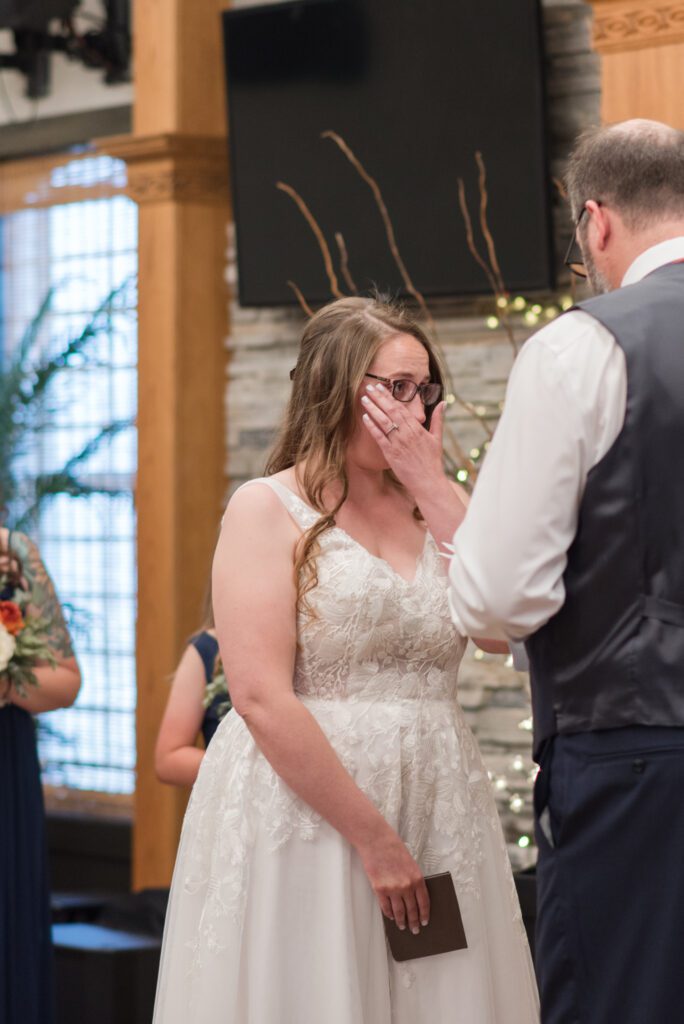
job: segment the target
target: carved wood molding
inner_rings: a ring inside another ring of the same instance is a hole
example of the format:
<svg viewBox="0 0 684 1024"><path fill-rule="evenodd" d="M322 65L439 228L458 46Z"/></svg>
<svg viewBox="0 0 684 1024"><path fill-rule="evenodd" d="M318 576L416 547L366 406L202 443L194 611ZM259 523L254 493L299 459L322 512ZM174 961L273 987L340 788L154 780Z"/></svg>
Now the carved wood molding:
<svg viewBox="0 0 684 1024"><path fill-rule="evenodd" d="M604 54L621 52L628 50L680 43L684 43L684 0L673 2L650 2L644 0L592 0L594 8L593 35L594 50Z"/></svg>
<svg viewBox="0 0 684 1024"><path fill-rule="evenodd" d="M162 134L153 136L118 136L96 140L98 151L122 159L127 165L128 173L127 194L139 204L168 201L219 204L224 205L229 202L229 189L227 144L225 138L171 134Z"/></svg>

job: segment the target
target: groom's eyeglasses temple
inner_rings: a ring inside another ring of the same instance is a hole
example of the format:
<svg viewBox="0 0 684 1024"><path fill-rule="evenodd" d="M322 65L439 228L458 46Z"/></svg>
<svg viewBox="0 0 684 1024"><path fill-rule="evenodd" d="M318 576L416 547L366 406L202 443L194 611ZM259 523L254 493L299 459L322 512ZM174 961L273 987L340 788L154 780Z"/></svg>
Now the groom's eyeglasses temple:
<svg viewBox="0 0 684 1024"><path fill-rule="evenodd" d="M578 241L578 233L583 217L589 212L585 203L575 223L573 233L564 260L564 265L568 267L573 274L583 279L587 278L587 272L581 248ZM602 205L602 200L595 200L598 206Z"/></svg>
<svg viewBox="0 0 684 1024"><path fill-rule="evenodd" d="M564 260L564 265L568 267L573 274L583 279L587 277L587 273L583 255L578 240L578 232L583 218L587 211L587 207L584 206L575 223L573 231L567 251Z"/></svg>

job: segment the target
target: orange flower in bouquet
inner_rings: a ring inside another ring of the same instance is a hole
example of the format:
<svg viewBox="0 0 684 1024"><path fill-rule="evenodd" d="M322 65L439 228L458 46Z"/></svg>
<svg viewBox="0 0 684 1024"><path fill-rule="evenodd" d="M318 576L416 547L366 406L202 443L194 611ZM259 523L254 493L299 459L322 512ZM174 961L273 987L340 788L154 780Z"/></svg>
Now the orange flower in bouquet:
<svg viewBox="0 0 684 1024"><path fill-rule="evenodd" d="M8 600L2 600L0 603L0 624L2 624L10 635L15 637L21 632L25 625L23 615L19 606L16 602Z"/></svg>
<svg viewBox="0 0 684 1024"><path fill-rule="evenodd" d="M21 587L11 585L6 575L0 572L0 592L11 593L11 599L0 600L0 674L7 685L14 688L22 697L26 694L28 685L37 685L35 669L39 663L46 662L53 667L57 664L48 642L48 621L33 613L30 604L30 593ZM0 696L0 708L8 702Z"/></svg>

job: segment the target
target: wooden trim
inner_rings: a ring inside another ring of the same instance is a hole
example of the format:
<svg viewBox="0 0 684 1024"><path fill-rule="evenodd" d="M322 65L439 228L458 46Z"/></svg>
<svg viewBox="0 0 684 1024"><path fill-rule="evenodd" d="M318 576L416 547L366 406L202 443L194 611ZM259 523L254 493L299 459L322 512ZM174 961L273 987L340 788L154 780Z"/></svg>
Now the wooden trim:
<svg viewBox="0 0 684 1024"><path fill-rule="evenodd" d="M145 137L123 136L99 139L97 143L99 151L124 160L128 167L128 179L127 194L139 204L164 201L193 202L225 205L229 200L228 159L226 137L177 135L164 133Z"/></svg>
<svg viewBox="0 0 684 1024"><path fill-rule="evenodd" d="M626 50L648 48L684 42L684 1L651 3L646 0L594 0L593 46L596 51L602 54L620 53Z"/></svg>
<svg viewBox="0 0 684 1024"><path fill-rule="evenodd" d="M589 0L594 9L593 47L601 56L601 118L604 123L613 123L634 118L659 120L684 130L684 0Z"/></svg>

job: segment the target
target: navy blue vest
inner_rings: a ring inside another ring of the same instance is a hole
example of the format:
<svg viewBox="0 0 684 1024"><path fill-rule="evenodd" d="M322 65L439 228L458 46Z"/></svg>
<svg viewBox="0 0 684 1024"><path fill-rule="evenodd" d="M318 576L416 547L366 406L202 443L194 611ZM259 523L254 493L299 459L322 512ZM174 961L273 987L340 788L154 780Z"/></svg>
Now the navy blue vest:
<svg viewBox="0 0 684 1024"><path fill-rule="evenodd" d="M626 356L627 398L624 427L606 456L590 471L580 507L578 526L564 576L566 599L560 611L526 643L531 669L536 755L546 740L556 734L619 728L634 725L684 727L684 263L660 268L642 281L584 302L579 306L610 330Z"/></svg>

